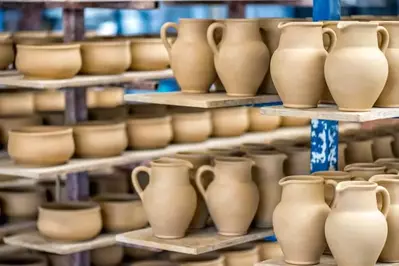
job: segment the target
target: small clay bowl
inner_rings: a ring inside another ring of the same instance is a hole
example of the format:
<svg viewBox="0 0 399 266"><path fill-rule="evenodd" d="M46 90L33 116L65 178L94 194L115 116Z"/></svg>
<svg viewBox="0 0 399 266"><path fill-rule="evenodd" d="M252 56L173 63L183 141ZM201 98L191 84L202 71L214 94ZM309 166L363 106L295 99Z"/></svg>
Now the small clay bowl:
<svg viewBox="0 0 399 266"><path fill-rule="evenodd" d="M208 111L191 111L187 112L174 112L172 115L173 141L173 142L180 143L201 142L208 139L212 133L212 126L211 113Z"/></svg>
<svg viewBox="0 0 399 266"><path fill-rule="evenodd" d="M124 72L129 68L131 61L130 50L128 41L92 41L88 42L82 42L81 44L82 64L81 73L86 74L101 75L105 75L120 74Z"/></svg>
<svg viewBox="0 0 399 266"><path fill-rule="evenodd" d="M15 55L13 47L13 43L11 38L11 34L7 33L2 33L4 34L0 34L0 70L4 70L8 68L14 61L15 57Z"/></svg>
<svg viewBox="0 0 399 266"><path fill-rule="evenodd" d="M100 232L102 228L102 224L100 208L98 204L93 202L83 202L73 201L75 202L51 203L46 203L39 207L39 214L37 222L37 226L40 233L45 237L58 241L71 242L83 241L91 239L97 236Z"/></svg>
<svg viewBox="0 0 399 266"><path fill-rule="evenodd" d="M231 108L221 108L213 109L212 113L213 135L217 137L228 137L239 136L243 134L248 130L249 126L249 122L248 107L233 107Z"/></svg>
<svg viewBox="0 0 399 266"><path fill-rule="evenodd" d="M192 255L177 253L170 253L169 256L170 260L177 263L181 266L224 266L225 264L225 257L215 252L210 252L212 253L207 253L199 255Z"/></svg>
<svg viewBox="0 0 399 266"><path fill-rule="evenodd" d="M281 117L279 116L269 116L261 114L260 109L261 108L257 108L253 107L249 109L249 116L250 122L249 131L269 131L277 129L280 126L281 122Z"/></svg>
<svg viewBox="0 0 399 266"><path fill-rule="evenodd" d="M42 125L42 120L40 116L36 116L34 115L32 116L14 116L4 117L0 118L0 140L1 144L7 144L8 140L8 135L10 130L16 129L28 126Z"/></svg>
<svg viewBox="0 0 399 266"><path fill-rule="evenodd" d="M34 106L36 111L45 112L59 111L63 111L65 108L65 93L64 91L54 90L45 90L47 91L43 91L34 93Z"/></svg>
<svg viewBox="0 0 399 266"><path fill-rule="evenodd" d="M47 266L47 262L45 258L42 256L27 254L16 254L14 255L2 255L0 259L0 266Z"/></svg>
<svg viewBox="0 0 399 266"><path fill-rule="evenodd" d="M95 107L98 108L113 108L124 104L124 92L125 92L124 88L120 87L106 87L101 90L96 91L95 94L95 103L96 101Z"/></svg>
<svg viewBox="0 0 399 266"><path fill-rule="evenodd" d="M17 129L13 129L9 131L8 150L9 154L16 164L28 165L37 167L42 166L52 166L66 163L72 156L75 150L72 129L73 128L52 126L34 126L30 127L25 127Z"/></svg>
<svg viewBox="0 0 399 266"><path fill-rule="evenodd" d="M32 115L34 112L34 94L31 92L12 92L8 93L0 93L0 116L26 115Z"/></svg>
<svg viewBox="0 0 399 266"><path fill-rule="evenodd" d="M90 255L91 263L95 266L113 266L120 265L123 259L124 254L124 250L122 246L118 245L114 245L112 246L91 250Z"/></svg>
<svg viewBox="0 0 399 266"><path fill-rule="evenodd" d="M117 156L121 154L126 148L128 143L126 133L126 124L123 122L110 122L92 121L90 122L85 122L80 124L74 125L73 132L76 150L75 155L82 158L99 158Z"/></svg>
<svg viewBox="0 0 399 266"><path fill-rule="evenodd" d="M281 127L300 127L307 126L310 124L310 120L312 119L300 117L285 117L285 116L281 118Z"/></svg>
<svg viewBox="0 0 399 266"><path fill-rule="evenodd" d="M46 45L23 45L21 44L17 46L16 66L17 70L25 76L24 78L33 79L68 79L74 77L79 71L82 65L82 61L80 53L80 44L68 44Z"/></svg>
<svg viewBox="0 0 399 266"><path fill-rule="evenodd" d="M35 187L12 187L8 188L0 188L0 197L2 205L2 212L8 217L19 219L24 219L35 218L37 215L37 210L40 205L44 202L44 193Z"/></svg>
<svg viewBox="0 0 399 266"><path fill-rule="evenodd" d="M251 243L248 243L237 246L236 246L221 250L221 252L225 257L225 261L226 265L232 266L253 265L260 261L259 250L259 248L255 245Z"/></svg>

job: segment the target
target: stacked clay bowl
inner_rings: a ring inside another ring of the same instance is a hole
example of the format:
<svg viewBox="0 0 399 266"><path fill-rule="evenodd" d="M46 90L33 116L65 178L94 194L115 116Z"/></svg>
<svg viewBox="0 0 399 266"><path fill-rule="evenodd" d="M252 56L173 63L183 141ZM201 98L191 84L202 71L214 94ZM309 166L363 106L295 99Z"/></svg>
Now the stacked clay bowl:
<svg viewBox="0 0 399 266"><path fill-rule="evenodd" d="M4 92L0 93L0 116L11 116L28 115L32 115L34 112L34 95L32 92L22 91L17 91L15 92Z"/></svg>
<svg viewBox="0 0 399 266"><path fill-rule="evenodd" d="M8 140L8 135L10 130L16 129L28 126L32 126L41 125L42 121L41 117L34 115L30 116L14 116L0 117L0 143L4 145L7 144Z"/></svg>
<svg viewBox="0 0 399 266"><path fill-rule="evenodd" d="M281 117L279 116L271 116L263 115L261 114L261 110L260 108L252 107L253 108L249 108L249 118L250 120L249 131L269 131L277 129L280 126L281 122Z"/></svg>
<svg viewBox="0 0 399 266"><path fill-rule="evenodd" d="M232 107L230 108L221 108L213 109L212 112L213 136L218 137L228 137L239 136L243 134L248 130L250 121L249 123L248 107Z"/></svg>
<svg viewBox="0 0 399 266"><path fill-rule="evenodd" d="M7 33L2 33L4 34L0 34L0 70L4 70L8 68L14 61L15 56L13 47L13 43L11 38L11 34Z"/></svg>

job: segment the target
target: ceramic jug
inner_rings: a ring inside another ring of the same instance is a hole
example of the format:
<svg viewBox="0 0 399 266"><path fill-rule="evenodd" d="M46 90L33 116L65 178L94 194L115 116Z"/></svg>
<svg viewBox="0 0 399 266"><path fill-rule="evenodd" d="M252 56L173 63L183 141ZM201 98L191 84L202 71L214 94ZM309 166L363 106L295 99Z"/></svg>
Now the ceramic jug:
<svg viewBox="0 0 399 266"><path fill-rule="evenodd" d="M212 24L213 20L207 19L180 19L178 24L172 22L168 22L163 25L160 32L161 37L169 56L171 66L174 75L182 91L188 93L207 93L210 87L216 81L216 71L214 65L212 51L207 42L207 38L206 34L208 27ZM171 27L176 29L178 33L176 41L172 44L168 42L167 31Z"/></svg>
<svg viewBox="0 0 399 266"><path fill-rule="evenodd" d="M373 140L369 139L365 139L367 140L352 140L347 142L347 148L345 152L347 163L351 164L354 163L362 163L370 162L370 163L374 161L372 150Z"/></svg>
<svg viewBox="0 0 399 266"><path fill-rule="evenodd" d="M214 22L208 29L207 35L209 44L214 54L214 60L217 73L226 91L228 96L254 96L256 93L269 68L270 55L268 49L261 39L259 19L227 19L222 22ZM215 29L223 28L223 35L221 43L217 45L214 38Z"/></svg>
<svg viewBox="0 0 399 266"><path fill-rule="evenodd" d="M259 192L256 184L252 181L251 170L253 165L253 161L247 158L237 157L216 157L214 161L216 166L201 166L196 173L196 184L206 203L212 219L220 235L231 236L236 236L245 235L256 213L259 203ZM208 171L214 173L214 180L211 182L206 190L202 182L203 178L203 174Z"/></svg>
<svg viewBox="0 0 399 266"><path fill-rule="evenodd" d="M388 191L384 188L374 183L365 181L345 181L338 184L336 188L335 201L332 209L325 223L325 233L328 245L337 264L341 266L374 266L384 246L387 236L388 229L387 222L385 217L388 213L390 202ZM382 213L377 209L376 193L381 193L383 197L383 206Z"/></svg>
<svg viewBox="0 0 399 266"><path fill-rule="evenodd" d="M385 158L391 158L395 157L393 153L392 144L394 140L393 136L387 135L389 136L377 136L373 138L373 143L372 147L373 159L378 160L376 159Z"/></svg>
<svg viewBox="0 0 399 266"><path fill-rule="evenodd" d="M384 166L386 167L386 171L387 173L391 173L398 174L399 172L399 159L397 158L383 158L376 160L374 163L378 165Z"/></svg>
<svg viewBox="0 0 399 266"><path fill-rule="evenodd" d="M273 214L273 227L275 234L284 254L284 262L296 265L311 265L318 264L323 253L326 247L326 241L324 233L324 229L325 221L330 211L329 206L325 203L324 188L325 184L336 186L335 182L331 180L324 181L322 177L316 176L311 176L302 175L298 176L288 176L280 180L279 183L282 188L282 194L281 201L277 206Z"/></svg>
<svg viewBox="0 0 399 266"><path fill-rule="evenodd" d="M253 160L255 164L252 170L253 179L258 186L260 198L259 206L255 218L255 226L259 228L271 228L273 224L272 221L273 212L275 208L280 201L281 197L281 188L278 183L280 179L284 177L283 166L284 162L287 158L287 155L276 151L257 151L251 150L247 156Z"/></svg>
<svg viewBox="0 0 399 266"><path fill-rule="evenodd" d="M151 167L141 166L135 168L132 173L132 182L135 189L143 202L143 206L155 236L159 238L164 238L171 239L184 237L186 231L193 218L197 204L197 196L194 188L190 183L190 174L189 170L193 168L193 165L187 161L176 159L172 160L163 158L155 160L150 163ZM143 190L138 180L138 174L143 171L147 173L150 177L148 186Z"/></svg>
<svg viewBox="0 0 399 266"><path fill-rule="evenodd" d="M325 180L332 180L336 182L337 183L345 181L350 181L352 178L351 174L347 172L341 171L319 171L312 173L312 175L321 177ZM326 203L330 205L331 204L334 197L335 191L335 190L328 186L327 187L326 185L324 194Z"/></svg>
<svg viewBox="0 0 399 266"><path fill-rule="evenodd" d="M281 34L279 45L277 49L274 53L271 61L270 72L275 86L284 106L294 108L307 108L316 107L323 93L327 88L324 76L324 64L327 56L327 52L324 48L323 43L323 33L328 34L331 39L331 44L328 50L329 52L335 46L336 38L334 31L328 28L322 28L323 22L290 22L280 24Z"/></svg>
<svg viewBox="0 0 399 266"><path fill-rule="evenodd" d="M387 80L388 74L388 62L384 55L389 43L389 35L386 29L380 26L375 22L340 22L337 26L339 30L339 38L336 46L331 52L327 58L324 70L327 84L332 95L339 109L343 111L367 111L372 107L381 93ZM380 33L382 37L382 43L380 49L378 45L377 33Z"/></svg>
<svg viewBox="0 0 399 266"><path fill-rule="evenodd" d="M350 164L345 167L343 171L349 172L352 176L352 178L359 180L364 180L368 181L371 176L379 174L384 174L386 169L386 167L381 165L379 165L372 163L353 163L355 164Z"/></svg>

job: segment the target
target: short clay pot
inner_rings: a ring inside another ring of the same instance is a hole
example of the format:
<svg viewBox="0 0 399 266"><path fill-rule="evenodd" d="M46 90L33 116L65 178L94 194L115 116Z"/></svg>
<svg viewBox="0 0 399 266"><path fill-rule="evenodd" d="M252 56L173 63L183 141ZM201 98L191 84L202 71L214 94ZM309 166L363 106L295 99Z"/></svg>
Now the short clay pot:
<svg viewBox="0 0 399 266"><path fill-rule="evenodd" d="M34 112L34 96L32 92L12 92L10 93L0 93L0 116L25 115L32 115Z"/></svg>
<svg viewBox="0 0 399 266"><path fill-rule="evenodd" d="M120 87L106 87L101 90L95 92L95 107L98 108L113 108L124 104L124 92L125 92L124 88Z"/></svg>
<svg viewBox="0 0 399 266"><path fill-rule="evenodd" d="M282 119L281 123L281 127L300 127L307 126L310 124L310 120L312 119L300 117L291 117L283 116Z"/></svg>
<svg viewBox="0 0 399 266"><path fill-rule="evenodd" d="M355 179L368 181L372 176L385 173L386 167L384 166L372 163L355 163L345 166L344 171L349 172L352 176Z"/></svg>
<svg viewBox="0 0 399 266"><path fill-rule="evenodd" d="M56 45L17 45L16 67L19 72L24 75L24 78L31 79L66 79L74 77L79 71L82 65L82 60L80 52L80 44L58 44Z"/></svg>
<svg viewBox="0 0 399 266"><path fill-rule="evenodd" d="M130 67L131 70L140 71L152 71L166 69L170 64L169 60L168 53L163 43L161 38L151 37L153 38L134 38L130 39L131 64ZM174 42L175 38L169 38L168 42Z"/></svg>
<svg viewBox="0 0 399 266"><path fill-rule="evenodd" d="M218 137L228 137L239 136L243 134L248 130L249 126L249 122L248 107L233 107L231 108L221 108L213 109L212 112L213 136Z"/></svg>
<svg viewBox="0 0 399 266"><path fill-rule="evenodd" d="M288 158L284 166L284 171L286 175L306 175L310 174L310 149L307 147L302 147L290 146L292 147L287 147L280 150L288 155Z"/></svg>
<svg viewBox="0 0 399 266"><path fill-rule="evenodd" d="M32 187L17 187L11 188L1 188L0 190L1 210L6 216L17 219L21 219L36 218L37 214L37 210L39 206L43 203L44 199L44 195L38 188Z"/></svg>
<svg viewBox="0 0 399 266"><path fill-rule="evenodd" d="M212 133L212 126L211 113L208 111L191 111L187 112L174 112L172 115L173 141L173 142L180 143L201 142L208 139Z"/></svg>
<svg viewBox="0 0 399 266"><path fill-rule="evenodd" d="M47 91L35 92L34 97L34 106L36 111L46 112L57 111L63 111L65 108L65 93L64 91L54 90L45 90Z"/></svg>
<svg viewBox="0 0 399 266"><path fill-rule="evenodd" d="M121 154L126 149L127 145L126 124L117 122L86 122L74 126L73 132L76 149L75 155L82 158L99 158L117 156Z"/></svg>
<svg viewBox="0 0 399 266"><path fill-rule="evenodd" d="M16 254L14 255L3 255L0 259L0 266L46 266L48 265L46 259L42 256L30 254Z"/></svg>
<svg viewBox="0 0 399 266"><path fill-rule="evenodd" d="M14 61L15 56L14 52L12 39L10 34L1 34L0 37L0 70L4 70L8 68Z"/></svg>
<svg viewBox="0 0 399 266"><path fill-rule="evenodd" d="M68 242L74 242L92 239L100 233L102 226L101 214L99 205L93 202L81 202L73 201L75 202L51 203L46 203L39 207L39 214L37 224L39 232L44 236L53 240Z"/></svg>
<svg viewBox="0 0 399 266"><path fill-rule="evenodd" d="M91 263L95 266L115 266L120 265L123 259L124 254L124 250L122 246L118 245L114 245L112 246L95 249L90 251L90 257Z"/></svg>
<svg viewBox="0 0 399 266"><path fill-rule="evenodd" d="M259 250L260 261L262 261L272 259L279 259L283 257L284 255L278 242L272 242L260 241L255 243L258 243L256 244Z"/></svg>
<svg viewBox="0 0 399 266"><path fill-rule="evenodd" d="M49 166L62 164L67 162L72 156L75 150L72 129L67 127L47 126L33 126L31 127L25 127L18 129L13 129L9 131L8 152L13 161L18 164L36 166Z"/></svg>
<svg viewBox="0 0 399 266"><path fill-rule="evenodd" d="M16 129L28 126L40 125L42 123L42 119L38 116L13 116L9 117L6 117L0 118L0 140L2 144L6 144L8 141L8 135L10 130L15 129Z"/></svg>
<svg viewBox="0 0 399 266"><path fill-rule="evenodd" d="M135 260L148 260L150 259L159 253L148 249L137 247L129 247L125 246L124 248L124 252L126 256Z"/></svg>
<svg viewBox="0 0 399 266"><path fill-rule="evenodd" d="M169 259L173 262L175 262L182 266L225 266L225 257L215 252L214 253L210 252L212 253L208 253L197 255L192 255L177 253L173 253L169 254Z"/></svg>
<svg viewBox="0 0 399 266"><path fill-rule="evenodd" d="M260 111L262 110L259 108L251 107L253 108L249 108L249 116L250 122L249 131L269 131L277 129L280 126L281 122L281 117L279 116L272 116L262 115Z"/></svg>
<svg viewBox="0 0 399 266"><path fill-rule="evenodd" d="M228 266L250 266L254 265L258 262L260 261L259 250L259 249L256 245L249 243L248 244L244 244L237 246L225 249L221 251L225 258L225 265Z"/></svg>

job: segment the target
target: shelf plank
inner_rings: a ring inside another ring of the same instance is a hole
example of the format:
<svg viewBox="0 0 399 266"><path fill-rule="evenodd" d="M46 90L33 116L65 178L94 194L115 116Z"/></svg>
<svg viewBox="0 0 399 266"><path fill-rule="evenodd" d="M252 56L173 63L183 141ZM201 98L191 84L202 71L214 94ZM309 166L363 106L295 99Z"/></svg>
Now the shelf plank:
<svg viewBox="0 0 399 266"><path fill-rule="evenodd" d="M251 97L231 96L227 96L226 93L215 93L197 94L193 94L178 92L171 92L169 93L157 93L135 94L129 94L124 96L125 102L130 103L140 102L158 104L182 106L188 107L209 108L236 106L264 103L276 103L280 102L280 98L276 95L259 95Z"/></svg>
<svg viewBox="0 0 399 266"><path fill-rule="evenodd" d="M0 188L4 188L21 187L28 187L33 186L37 184L37 180L30 179L26 178L18 178L20 179L5 181L1 181L0 179ZM1 228L1 225L0 227ZM1 232L1 229L0 230Z"/></svg>
<svg viewBox="0 0 399 266"><path fill-rule="evenodd" d="M261 111L263 115L304 117L315 119L320 119L341 121L358 122L362 122L375 120L389 118L399 117L399 108L373 108L369 111L363 112L347 112L339 111L335 105L322 104L315 108L304 109L286 108L282 106L278 106L262 107Z"/></svg>
<svg viewBox="0 0 399 266"><path fill-rule="evenodd" d="M150 228L143 229L117 235L116 240L117 242L126 244L159 249L195 255L204 253L232 246L249 242L267 237L273 235L273 231L270 229L251 229L247 235L241 236L230 237L218 235L216 229L212 227L200 230L196 232L190 233L185 237L180 239L160 239L153 236L152 229Z"/></svg>

